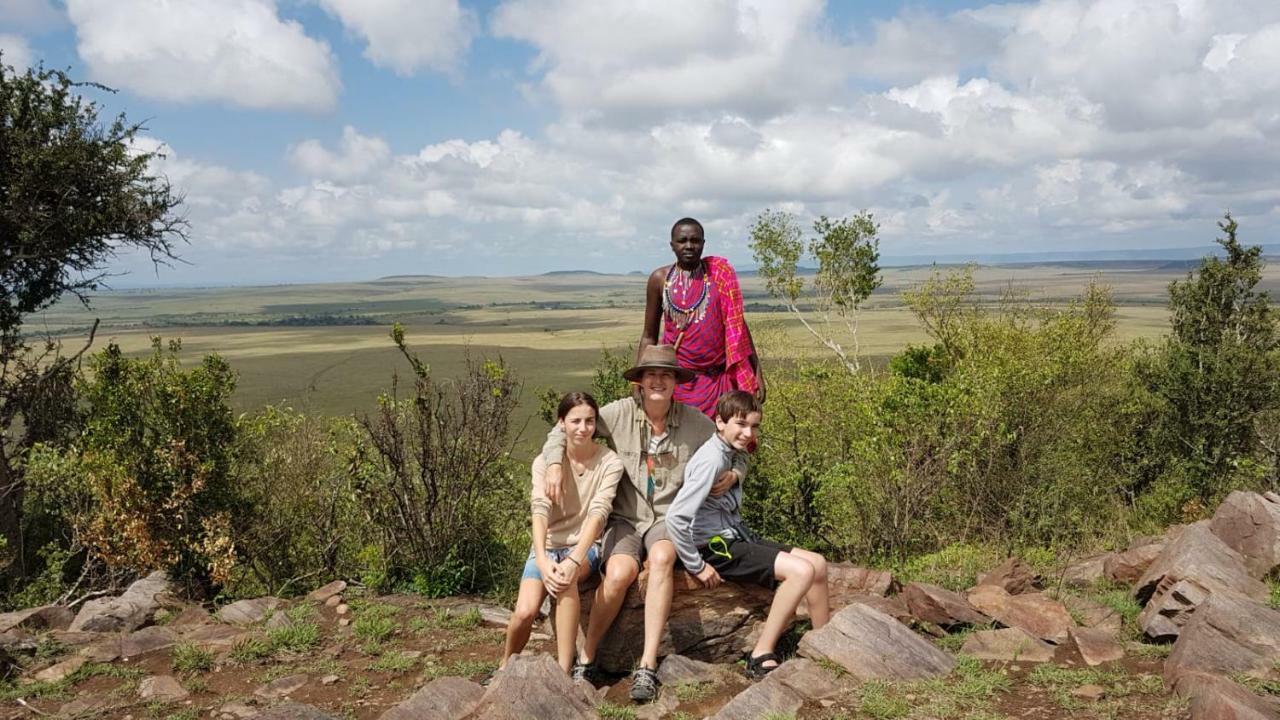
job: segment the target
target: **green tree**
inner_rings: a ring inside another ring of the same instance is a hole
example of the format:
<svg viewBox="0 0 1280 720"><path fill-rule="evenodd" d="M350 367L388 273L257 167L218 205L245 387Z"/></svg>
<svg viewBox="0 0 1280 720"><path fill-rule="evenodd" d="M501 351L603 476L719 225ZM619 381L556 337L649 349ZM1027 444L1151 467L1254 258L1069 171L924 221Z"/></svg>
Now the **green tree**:
<svg viewBox="0 0 1280 720"><path fill-rule="evenodd" d="M165 179L148 171L156 153L138 152L133 142L142 126L129 123L122 114L107 124L99 120L100 106L82 95L85 90L107 90L101 86L74 82L60 71L40 68L20 74L0 60L0 436L0 533L22 560L21 511L24 490L23 463L31 445L63 436L74 419L69 391L77 354L64 358L57 343L46 343L41 351L31 348L22 332L24 319L70 294L87 304L89 294L104 280L106 264L123 248L146 251L156 263L172 259L174 243L185 238L185 221L175 212L181 201Z"/></svg>
<svg viewBox="0 0 1280 720"><path fill-rule="evenodd" d="M1280 334L1268 292L1258 290L1264 265L1260 246L1244 247L1237 238L1238 224L1229 214L1218 224L1224 235L1216 240L1226 254L1222 257L1207 256L1185 280L1172 282L1168 290L1172 333L1140 368L1140 376L1156 400L1158 424L1154 438L1167 457L1166 478L1176 477L1188 500L1211 502L1247 470L1260 447L1255 425L1259 417L1280 407Z"/></svg>
<svg viewBox="0 0 1280 720"><path fill-rule="evenodd" d="M750 245L769 293L783 302L809 332L834 354L849 371L856 372L862 368L857 333L860 306L882 282L878 261L878 226L870 213L864 211L847 218L833 220L823 215L813 223L813 235L806 243L796 217L789 212L764 210L752 226ZM806 254L818 263L809 294L805 292L805 280L800 273L799 262ZM848 334L852 347L847 349L837 339L833 327L833 313ZM818 319L813 323L800 305L805 299L812 302L807 306L817 313Z"/></svg>

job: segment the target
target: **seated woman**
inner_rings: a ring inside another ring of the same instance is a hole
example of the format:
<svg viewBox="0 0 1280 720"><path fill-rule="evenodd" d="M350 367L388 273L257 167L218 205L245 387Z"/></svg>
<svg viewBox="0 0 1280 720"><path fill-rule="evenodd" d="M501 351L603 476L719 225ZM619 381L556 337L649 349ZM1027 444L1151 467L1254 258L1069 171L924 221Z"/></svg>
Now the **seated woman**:
<svg viewBox="0 0 1280 720"><path fill-rule="evenodd" d="M525 647L546 592L556 598L555 623L559 664L568 674L575 658L580 606L578 583L599 570L600 552L597 542L612 507L623 464L615 452L594 442L598 407L593 396L582 392L570 392L561 399L557 412L557 425L565 436L565 460L571 469L572 482L564 482L557 503L553 506L545 493L544 477L546 465L542 454L536 458L532 467L533 483L531 507L533 547L525 564L515 609L508 627L501 665Z"/></svg>

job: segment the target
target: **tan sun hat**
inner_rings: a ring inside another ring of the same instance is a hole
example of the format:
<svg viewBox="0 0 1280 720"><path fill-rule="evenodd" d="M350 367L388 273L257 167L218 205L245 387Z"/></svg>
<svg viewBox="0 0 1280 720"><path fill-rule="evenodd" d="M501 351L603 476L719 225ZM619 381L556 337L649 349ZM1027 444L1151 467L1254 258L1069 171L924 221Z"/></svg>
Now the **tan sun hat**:
<svg viewBox="0 0 1280 720"><path fill-rule="evenodd" d="M678 365L676 358L676 351L673 345L660 345L656 344L645 348L642 352L635 366L625 371L622 376L627 380L633 382L639 382L646 369L664 369L674 371L677 382L681 384L686 383L694 379L695 373Z"/></svg>

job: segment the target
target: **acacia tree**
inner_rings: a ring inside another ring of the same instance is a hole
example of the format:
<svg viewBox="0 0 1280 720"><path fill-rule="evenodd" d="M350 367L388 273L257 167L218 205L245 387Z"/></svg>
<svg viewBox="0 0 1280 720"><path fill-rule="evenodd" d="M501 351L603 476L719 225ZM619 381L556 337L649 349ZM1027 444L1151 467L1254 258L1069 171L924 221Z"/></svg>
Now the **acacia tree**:
<svg viewBox="0 0 1280 720"><path fill-rule="evenodd" d="M797 218L789 212L765 210L757 218L751 230L750 245L767 288L773 297L781 299L807 330L834 354L853 373L862 369L857 335L859 307L882 283L878 263L878 227L870 213L864 211L847 218L833 220L823 215L813 223L814 236L805 243ZM806 253L818 264L812 282L812 292L806 295L804 278L799 274L799 262ZM852 348L846 350L832 331L834 313L849 335ZM811 297L820 327L814 324L800 306L804 297Z"/></svg>
<svg viewBox="0 0 1280 720"><path fill-rule="evenodd" d="M38 68L19 73L0 58L0 434L0 534L21 559L21 517L24 457L33 443L55 439L66 432L75 415L70 382L79 353L64 357L57 342L49 340L34 349L22 329L26 318L70 294L88 307L89 297L106 276L105 265L123 249L144 250L158 264L175 258L174 245L185 240L186 222L177 211L182 201L167 180L149 171L156 153L138 151L132 142L143 128L119 115L109 122L100 121L101 105L84 97L84 91L111 89L74 81L61 71Z"/></svg>

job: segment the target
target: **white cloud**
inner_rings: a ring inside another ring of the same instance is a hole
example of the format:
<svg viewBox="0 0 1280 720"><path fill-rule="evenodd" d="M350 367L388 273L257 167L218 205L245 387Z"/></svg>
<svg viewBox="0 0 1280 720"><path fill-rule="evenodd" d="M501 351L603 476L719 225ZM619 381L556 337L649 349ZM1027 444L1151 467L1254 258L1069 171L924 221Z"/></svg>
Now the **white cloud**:
<svg viewBox="0 0 1280 720"><path fill-rule="evenodd" d="M335 60L327 44L309 37L299 23L281 19L272 0L188 0L169 2L162 0L68 0L67 7L77 35L78 51L96 80L150 97L181 102L222 101L254 108L325 110L334 106L340 87Z"/></svg>
<svg viewBox="0 0 1280 720"><path fill-rule="evenodd" d="M336 17L350 30L361 36L366 42L365 56L376 65L390 69L402 76L412 75L421 69L449 72L455 70L468 49L477 29L477 22L473 13L459 6L458 0L319 0L320 5Z"/></svg>
<svg viewBox="0 0 1280 720"><path fill-rule="evenodd" d="M340 150L336 152L328 151L318 140L307 140L291 148L289 152L290 160L300 171L314 177L327 180L348 181L361 179L386 163L392 153L384 139L362 135L350 126L344 127Z"/></svg>
<svg viewBox="0 0 1280 720"><path fill-rule="evenodd" d="M27 68L31 67L34 59L30 46L22 36L0 32L0 62L13 67L18 73L23 73Z"/></svg>

